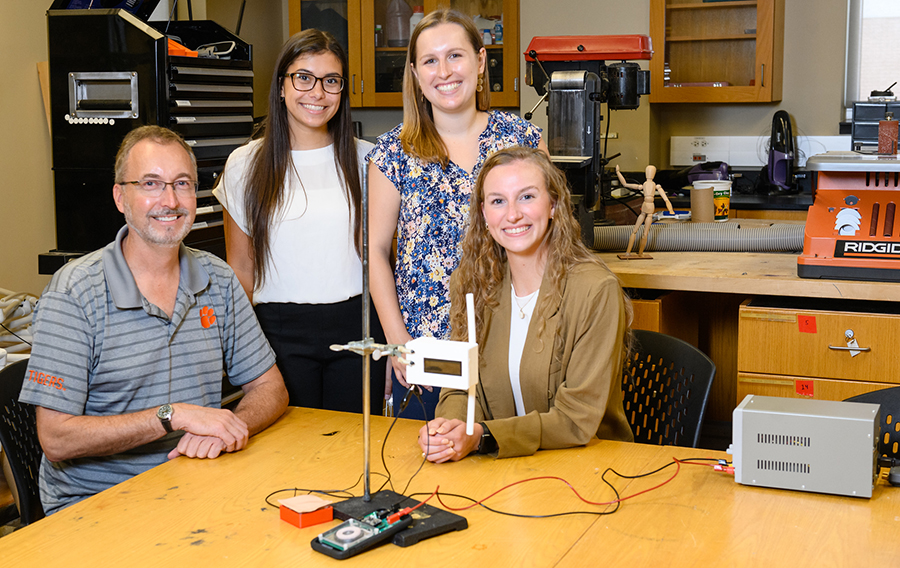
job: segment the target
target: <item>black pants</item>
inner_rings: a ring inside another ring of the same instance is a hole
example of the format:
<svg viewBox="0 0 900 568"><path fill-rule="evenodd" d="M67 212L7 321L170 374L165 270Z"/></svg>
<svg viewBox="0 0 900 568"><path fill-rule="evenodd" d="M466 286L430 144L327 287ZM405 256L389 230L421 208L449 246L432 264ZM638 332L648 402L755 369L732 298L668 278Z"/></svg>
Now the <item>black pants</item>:
<svg viewBox="0 0 900 568"><path fill-rule="evenodd" d="M284 378L290 399L289 405L362 413L362 356L349 351L334 352L329 349L330 344L344 344L362 339L362 304L361 295L345 301L333 304L264 303L256 305L255 310L261 326L276 355L276 362ZM370 377L371 391L370 401L372 414L381 414L384 401L385 373L386 357L377 362L372 360ZM384 335L374 309L370 307L370 332L376 342L384 343Z"/></svg>

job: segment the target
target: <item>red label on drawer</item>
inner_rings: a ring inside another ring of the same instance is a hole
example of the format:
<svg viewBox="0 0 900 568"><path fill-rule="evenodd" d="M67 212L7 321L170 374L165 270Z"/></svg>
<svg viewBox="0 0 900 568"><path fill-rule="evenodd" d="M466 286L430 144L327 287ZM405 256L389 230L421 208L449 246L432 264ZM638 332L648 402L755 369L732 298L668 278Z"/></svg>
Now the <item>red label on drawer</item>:
<svg viewBox="0 0 900 568"><path fill-rule="evenodd" d="M797 395L805 396L814 397L814 380L795 380L795 388Z"/></svg>
<svg viewBox="0 0 900 568"><path fill-rule="evenodd" d="M798 320L799 332L806 333L817 333L816 324L816 316L798 315Z"/></svg>

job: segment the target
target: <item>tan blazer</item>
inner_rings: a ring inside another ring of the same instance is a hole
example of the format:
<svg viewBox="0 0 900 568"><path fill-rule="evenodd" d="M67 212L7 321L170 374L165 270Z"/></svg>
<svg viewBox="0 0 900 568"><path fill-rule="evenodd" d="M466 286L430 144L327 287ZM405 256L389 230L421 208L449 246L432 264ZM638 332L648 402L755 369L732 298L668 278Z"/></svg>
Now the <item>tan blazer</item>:
<svg viewBox="0 0 900 568"><path fill-rule="evenodd" d="M500 457L531 455L539 449L563 448L586 444L594 435L604 439L632 441L633 435L623 410L621 384L624 351L623 340L627 327L623 293L615 276L605 268L592 263L584 263L570 270L563 288L562 298L547 298L545 294L550 285L548 277L544 277L525 342L520 367L520 379L526 415L517 417L508 369L511 304L510 279L508 268L501 287L500 303L495 310L486 309L484 316L486 333L481 356L475 420L486 424L498 443ZM442 389L435 416L465 420L467 392L453 389ZM552 306L542 332L538 335L544 303L550 301ZM451 287L460 284L452 280Z"/></svg>

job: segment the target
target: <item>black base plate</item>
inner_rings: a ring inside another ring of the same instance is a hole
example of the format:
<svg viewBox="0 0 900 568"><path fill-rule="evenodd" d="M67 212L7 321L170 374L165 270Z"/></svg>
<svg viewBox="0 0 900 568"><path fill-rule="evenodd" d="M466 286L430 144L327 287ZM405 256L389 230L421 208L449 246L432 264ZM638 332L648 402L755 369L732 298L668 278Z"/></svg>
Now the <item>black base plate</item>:
<svg viewBox="0 0 900 568"><path fill-rule="evenodd" d="M463 530L468 527L467 520L463 517L447 511L425 504L412 512L413 522L412 526L396 534L391 542L397 546L406 547L416 544L421 540L456 530ZM418 505L419 501L407 498L392 491L379 491L371 496L371 501L365 501L363 497L356 497L339 502L333 504L334 516L342 521L351 518L360 519L376 510L383 509L390 509L399 503L405 508Z"/></svg>

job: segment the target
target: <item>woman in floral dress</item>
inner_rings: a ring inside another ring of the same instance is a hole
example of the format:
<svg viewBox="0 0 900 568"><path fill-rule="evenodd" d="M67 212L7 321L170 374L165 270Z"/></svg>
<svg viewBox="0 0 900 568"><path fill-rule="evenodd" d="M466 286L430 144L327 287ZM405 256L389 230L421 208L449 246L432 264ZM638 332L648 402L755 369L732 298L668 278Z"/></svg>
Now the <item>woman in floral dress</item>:
<svg viewBox="0 0 900 568"><path fill-rule="evenodd" d="M425 336L450 339L448 286L451 274L460 261L459 245L467 227L470 195L481 164L492 153L503 148L521 145L546 149L540 129L510 113L489 110L490 96L486 54L481 37L470 18L453 10L443 9L428 13L412 32L403 85L404 123L379 138L375 149L369 154L370 230L370 279L373 299L388 342L401 345L414 338ZM426 407L425 414L417 403L411 403L401 417L432 419L438 396L437 390L423 393ZM406 392L405 365L392 358L395 413ZM392 268L391 257L395 230L397 235L396 266Z"/></svg>

